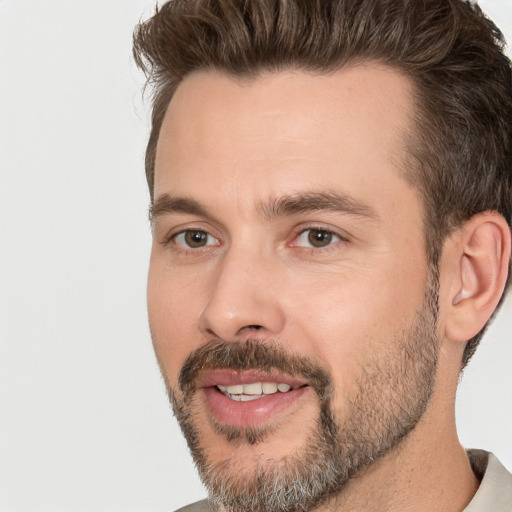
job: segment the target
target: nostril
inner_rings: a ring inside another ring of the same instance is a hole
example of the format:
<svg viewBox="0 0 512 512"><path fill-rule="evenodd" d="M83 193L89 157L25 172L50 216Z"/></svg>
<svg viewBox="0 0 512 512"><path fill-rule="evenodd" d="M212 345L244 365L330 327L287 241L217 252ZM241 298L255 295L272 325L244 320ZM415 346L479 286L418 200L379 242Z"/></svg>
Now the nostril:
<svg viewBox="0 0 512 512"><path fill-rule="evenodd" d="M248 324L250 325L246 325L237 331L237 336L245 336L249 335L250 336L251 331L258 331L265 328L261 325L255 324Z"/></svg>

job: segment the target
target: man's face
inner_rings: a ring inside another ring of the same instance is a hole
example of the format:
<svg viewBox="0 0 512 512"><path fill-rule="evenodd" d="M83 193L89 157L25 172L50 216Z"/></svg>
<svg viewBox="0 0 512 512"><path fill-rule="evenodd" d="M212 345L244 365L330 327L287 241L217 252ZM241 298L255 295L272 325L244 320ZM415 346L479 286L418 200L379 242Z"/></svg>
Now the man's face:
<svg viewBox="0 0 512 512"><path fill-rule="evenodd" d="M403 178L404 136L411 129L412 93L408 80L389 69L372 65L349 68L324 76L288 71L244 81L212 72L192 74L179 86L166 114L158 143L155 174L154 235L148 286L149 315L154 346L177 415L203 477L215 498L229 508L285 510L285 500L313 504L339 491L351 477L394 447L421 419L432 390L436 361L435 319L424 296L435 294L435 282L428 291L428 274L419 195ZM299 488L309 489L300 496Z"/></svg>

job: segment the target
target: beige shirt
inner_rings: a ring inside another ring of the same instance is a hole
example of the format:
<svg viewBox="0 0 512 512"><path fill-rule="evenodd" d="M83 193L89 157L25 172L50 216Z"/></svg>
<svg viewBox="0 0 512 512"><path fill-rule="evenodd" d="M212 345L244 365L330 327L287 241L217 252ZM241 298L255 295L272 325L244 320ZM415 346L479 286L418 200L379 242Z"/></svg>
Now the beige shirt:
<svg viewBox="0 0 512 512"><path fill-rule="evenodd" d="M512 512L512 476L493 454L480 450L469 450L468 454L473 470L478 478L482 479L478 490L470 503L464 510L464 512Z"/></svg>
<svg viewBox="0 0 512 512"><path fill-rule="evenodd" d="M481 481L479 488L469 505L465 508L463 512L512 512L512 476L498 460L493 454L480 450L469 450L468 455L473 469L476 475ZM175 512L211 512L206 501L201 501L178 510Z"/></svg>

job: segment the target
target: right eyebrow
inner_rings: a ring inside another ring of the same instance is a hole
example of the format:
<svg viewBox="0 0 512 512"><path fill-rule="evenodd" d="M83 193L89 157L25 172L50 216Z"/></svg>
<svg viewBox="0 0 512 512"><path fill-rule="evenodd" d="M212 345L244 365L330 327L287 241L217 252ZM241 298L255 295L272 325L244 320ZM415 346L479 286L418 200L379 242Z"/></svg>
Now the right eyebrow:
<svg viewBox="0 0 512 512"><path fill-rule="evenodd" d="M167 214L178 213L196 215L206 217L210 216L207 210L195 200L183 197L174 197L167 194L163 194L157 198L151 206L149 212L149 218L152 223L158 218Z"/></svg>

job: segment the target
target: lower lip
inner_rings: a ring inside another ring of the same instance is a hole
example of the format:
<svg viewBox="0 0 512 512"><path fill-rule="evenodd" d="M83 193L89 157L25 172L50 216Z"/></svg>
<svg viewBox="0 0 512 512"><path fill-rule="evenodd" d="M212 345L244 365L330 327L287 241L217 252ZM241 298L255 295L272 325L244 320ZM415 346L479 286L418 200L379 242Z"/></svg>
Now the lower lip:
<svg viewBox="0 0 512 512"><path fill-rule="evenodd" d="M296 407L300 399L311 392L311 387L305 386L285 393L278 392L270 395L266 395L258 399L245 402L234 401L227 397L215 387L211 387L203 388L207 408L215 420L219 423L231 426L242 427L257 426L270 421L280 414L287 413L291 413Z"/></svg>

